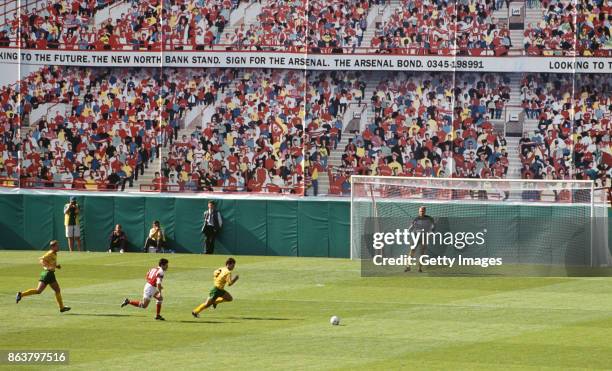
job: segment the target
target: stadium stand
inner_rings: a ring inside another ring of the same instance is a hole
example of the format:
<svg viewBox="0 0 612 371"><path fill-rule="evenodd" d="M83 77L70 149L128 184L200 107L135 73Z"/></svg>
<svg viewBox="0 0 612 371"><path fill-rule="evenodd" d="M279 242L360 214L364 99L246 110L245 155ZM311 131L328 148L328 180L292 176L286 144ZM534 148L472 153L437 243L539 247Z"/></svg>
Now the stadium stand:
<svg viewBox="0 0 612 371"><path fill-rule="evenodd" d="M19 108L19 84L0 88L0 132L1 136L0 147L0 152L3 156L0 156L0 185L7 187L13 187L18 186L19 176L18 156L20 149L18 131L20 123Z"/></svg>
<svg viewBox="0 0 612 371"><path fill-rule="evenodd" d="M586 56L610 56L610 51L612 48L612 36L610 28L610 15L612 15L612 7L608 2L588 0L583 0L575 4L577 9L576 27L577 41L577 51L579 55Z"/></svg>
<svg viewBox="0 0 612 371"><path fill-rule="evenodd" d="M456 154L463 154L462 158L455 155L455 169L452 176L475 178L503 178L507 176L509 163L505 139L500 131L496 132L493 124L494 120L501 120L505 104L510 100L510 81L507 75L500 74L461 74L455 88L455 117L453 122L456 138L452 147Z"/></svg>
<svg viewBox="0 0 612 371"><path fill-rule="evenodd" d="M193 191L212 190L284 193L303 193L303 156L302 152L305 78L303 72L287 70L244 70L239 72L231 70L226 80L232 82L217 91L219 97L207 118L203 118L201 127L196 127L189 136L185 135L170 146L167 159L162 165L162 177L166 177L174 190L188 190Z"/></svg>
<svg viewBox="0 0 612 371"><path fill-rule="evenodd" d="M328 165L330 156L337 148L342 139L345 123L350 121L356 107L361 107L364 98L366 83L363 78L363 74L359 72L348 72L334 71L327 73L309 73L308 80L308 91L306 95L306 113L305 117L306 133L304 141L304 150L306 174L311 180L313 194L318 194L320 189L325 193L331 184L329 177L332 168ZM313 178L317 182L312 182Z"/></svg>
<svg viewBox="0 0 612 371"><path fill-rule="evenodd" d="M611 7L606 2L589 0L577 2L562 0L553 0L551 1L527 1L528 14L525 20L524 38L523 45L525 54L533 56L566 56L603 57L610 56L610 49L612 49L610 27L608 18L611 13Z"/></svg>
<svg viewBox="0 0 612 371"><path fill-rule="evenodd" d="M262 4L260 13L257 16L256 21L242 24L228 35L232 49L256 49L281 50L289 52L301 52L306 44L307 25L306 14L306 3L299 1L269 0Z"/></svg>
<svg viewBox="0 0 612 371"><path fill-rule="evenodd" d="M225 28L230 19L232 11L237 8L239 1L223 0L190 1L186 0L165 0L163 4L163 8L161 17L163 20L164 50L204 50L220 43Z"/></svg>
<svg viewBox="0 0 612 371"><path fill-rule="evenodd" d="M549 0L541 2L542 17L535 23L527 23L525 28L523 45L526 54L532 56L575 55L577 46L576 43L576 24L575 20L577 15L576 2L564 0Z"/></svg>
<svg viewBox="0 0 612 371"><path fill-rule="evenodd" d="M352 0L346 1L342 0L326 1L318 0L309 2L308 11L308 32L306 40L309 51L315 53L338 52L342 53L345 48L349 48L354 52L357 47L361 47L363 40L364 34L368 26L367 18L370 6L368 1L362 0Z"/></svg>
<svg viewBox="0 0 612 371"><path fill-rule="evenodd" d="M575 169L574 178L579 179L586 179L595 180L598 187L612 187L612 143L610 139L611 128L610 121L612 117L611 111L612 103L612 81L609 76L593 75L579 75L576 80L576 88L573 102L575 115L573 122L573 141L574 145L573 158Z"/></svg>
<svg viewBox="0 0 612 371"><path fill-rule="evenodd" d="M0 90L0 119L2 134L2 159L0 177L4 186L16 186L20 178L22 186L107 190L123 188L147 191L187 192L204 191L339 194L349 192L349 176L355 174L489 178L520 177L539 179L596 179L602 186L610 183L612 156L609 136L611 80L589 75L545 74L514 75L491 73L408 73L343 71L309 72L294 70L173 69L45 67ZM521 101L524 114L524 137L510 147L503 131L508 103ZM515 173L508 173L515 155L520 162Z"/></svg>
<svg viewBox="0 0 612 371"><path fill-rule="evenodd" d="M395 74L381 73L374 79L369 79L364 87L366 107L361 109L360 102L353 102L359 111L356 119L343 119L346 124L344 130L349 132L339 143L340 149L334 150L336 143L332 140L330 160L328 165L330 190L332 194L346 193L349 189L348 178L351 174L372 175L501 177L507 175L508 157L505 139L492 123L499 120L505 104L509 99L508 80L497 74L463 74L455 80L454 74L438 74L434 76L426 74L407 73Z"/></svg>
<svg viewBox="0 0 612 371"><path fill-rule="evenodd" d="M500 56L507 55L512 45L509 29L492 16L496 5L492 2L480 0L459 3L447 0L425 1L403 0L398 8L393 11L389 18L378 24L374 36L370 42L370 46L380 52L402 54L461 55L491 55Z"/></svg>
<svg viewBox="0 0 612 371"><path fill-rule="evenodd" d="M113 48L118 41L114 26L111 22L97 29L94 21L97 12L118 2L114 0L80 1L76 0L62 1L53 0L51 1L34 1L32 5L27 2L19 7L19 21L17 25L21 30L18 31L13 23L10 28L11 35L9 38L16 40L18 32L21 39L21 47L35 49L63 49L100 50ZM134 7L131 12L121 21L125 21L129 18L135 19L138 15L138 10Z"/></svg>
<svg viewBox="0 0 612 371"><path fill-rule="evenodd" d="M36 1L34 5L28 4L18 7L22 22L7 22L0 29L0 43L4 43L3 38L8 37L11 46L16 46L17 32L21 35L21 46L28 48L44 49L113 50L159 50L162 46L167 50L199 50L219 43L221 35L232 10L236 8L238 2L213 0L199 1L169 0L162 2L158 0L132 1L102 0L85 2L76 0L66 1ZM107 7L116 6L115 11L107 13L109 17L105 18L101 11Z"/></svg>
<svg viewBox="0 0 612 371"><path fill-rule="evenodd" d="M588 0L577 3L565 0L528 1L523 27L510 31L508 22L507 1L471 0L458 2L454 0L342 0L308 2L279 0L199 0L195 1L181 0L102 0L80 1L36 0L25 2L7 0L0 8L0 47L21 47L33 49L55 49L107 51L114 50L245 50L270 50L290 52L337 53L498 56L525 54L533 56L609 56L612 48L609 23L610 7L604 2Z"/></svg>
<svg viewBox="0 0 612 371"><path fill-rule="evenodd" d="M612 93L610 89L610 79L602 75L529 74L524 77L521 89L523 104L528 119L525 123L526 132L520 146L523 165L523 176L539 179L594 179L599 186L610 186L612 162L612 148L610 144L610 100Z"/></svg>
<svg viewBox="0 0 612 371"><path fill-rule="evenodd" d="M162 87L160 71L145 69L103 69L46 67L24 78L21 82L22 109L25 123L21 130L23 148L25 155L21 165L22 187L49 187L105 190L110 189L124 189L127 184L132 185L134 179L138 177L137 170L148 165L158 153L158 133L165 122L183 113L186 107L176 106L179 96L167 93ZM31 122L31 112L40 108L47 109L48 114L36 122Z"/></svg>
<svg viewBox="0 0 612 371"><path fill-rule="evenodd" d="M538 179L562 179L571 177L572 135L572 92L574 88L573 75L551 74L526 74L523 79L521 89L521 94L527 119L524 126L525 132L520 142L520 156L522 164L521 174L523 178Z"/></svg>

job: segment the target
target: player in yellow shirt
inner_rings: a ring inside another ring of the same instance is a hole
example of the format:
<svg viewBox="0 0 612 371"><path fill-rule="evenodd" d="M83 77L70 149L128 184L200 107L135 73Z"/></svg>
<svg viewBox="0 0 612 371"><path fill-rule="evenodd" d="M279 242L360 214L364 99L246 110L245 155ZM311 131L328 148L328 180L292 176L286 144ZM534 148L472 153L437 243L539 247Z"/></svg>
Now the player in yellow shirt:
<svg viewBox="0 0 612 371"><path fill-rule="evenodd" d="M55 277L55 269L61 269L61 265L57 264L57 253L59 249L58 241L52 240L50 243L50 250L40 258L40 262L44 269L40 276L38 287L27 290L23 292L18 292L16 296L16 303L19 303L23 297L42 293L48 284L55 292L55 297L61 312L69 311L72 308L64 306L60 290L60 287Z"/></svg>
<svg viewBox="0 0 612 371"><path fill-rule="evenodd" d="M231 286L238 280L239 276L231 277L231 271L234 269L236 262L234 258L228 258L224 267L221 267L216 270L213 275L214 282L214 286L210 291L209 296L204 303L201 304L192 311L192 315L197 318L200 312L212 305L214 309L219 304L223 302L229 302L233 300L232 296L224 289L225 285Z"/></svg>

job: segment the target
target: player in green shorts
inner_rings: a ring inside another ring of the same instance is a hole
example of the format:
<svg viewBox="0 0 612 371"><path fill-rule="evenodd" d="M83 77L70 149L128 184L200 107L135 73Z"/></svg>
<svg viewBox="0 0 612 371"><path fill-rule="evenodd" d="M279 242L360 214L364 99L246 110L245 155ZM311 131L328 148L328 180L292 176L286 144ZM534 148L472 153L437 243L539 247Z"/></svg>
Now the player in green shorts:
<svg viewBox="0 0 612 371"><path fill-rule="evenodd" d="M68 311L72 308L64 306L59 285L54 274L56 269L61 269L61 265L57 264L57 253L59 249L58 241L54 240L50 242L50 250L40 258L40 262L44 270L40 275L38 287L27 290L23 292L18 292L16 296L16 303L19 303L23 297L42 293L48 285L55 291L55 296L61 313Z"/></svg>
<svg viewBox="0 0 612 371"><path fill-rule="evenodd" d="M209 297L213 302L218 298L222 297L227 294L228 294L224 289L216 288L218 287L214 287L210 290L209 295ZM231 300L232 299L228 300L231 301Z"/></svg>
<svg viewBox="0 0 612 371"><path fill-rule="evenodd" d="M211 306L215 309L217 304L224 302L231 302L233 299L229 292L224 290L225 285L231 286L238 280L239 276L237 274L233 279L230 272L234 269L236 261L232 258L228 258L226 262L225 267L221 267L215 270L213 277L214 277L214 287L210 290L209 295L205 302L201 304L192 311L192 315L197 318L200 312Z"/></svg>

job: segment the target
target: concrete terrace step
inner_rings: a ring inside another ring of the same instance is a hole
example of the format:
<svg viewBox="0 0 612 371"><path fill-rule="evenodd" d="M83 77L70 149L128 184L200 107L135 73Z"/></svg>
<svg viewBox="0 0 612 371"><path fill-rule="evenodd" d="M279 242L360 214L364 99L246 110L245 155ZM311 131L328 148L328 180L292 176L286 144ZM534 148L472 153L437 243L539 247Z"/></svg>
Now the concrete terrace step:
<svg viewBox="0 0 612 371"><path fill-rule="evenodd" d="M257 21L257 17L261 12L261 8L266 5L253 1L249 1L247 2L241 2L237 9L233 10L230 16L230 21L227 23L220 40L220 44L230 44L228 37L231 37L236 29L238 29L241 25L245 25L246 30L250 24L255 24Z"/></svg>
<svg viewBox="0 0 612 371"><path fill-rule="evenodd" d="M543 9L541 8L526 8L525 21L525 26L526 28L530 25L534 26L538 24L543 18Z"/></svg>
<svg viewBox="0 0 612 371"><path fill-rule="evenodd" d="M160 158L155 160L153 164L149 165L149 168L145 170L144 175L140 176L138 181L135 184L134 190L138 192L140 184L151 184L156 171L161 171L161 159L168 156L170 146L168 141L168 146L160 148ZM203 126L203 116L201 120L195 120L189 125L179 130L177 137L180 138L184 135L189 138L192 132L195 130L196 126ZM229 89L233 89L235 85L244 75L244 71L242 69L234 81L230 86ZM215 100L215 105L221 102L223 98L222 94L219 93ZM203 111L208 107L203 105L193 108Z"/></svg>
<svg viewBox="0 0 612 371"><path fill-rule="evenodd" d="M513 48L516 49L520 48L522 51L524 38L523 30L510 30L510 35L511 43Z"/></svg>
<svg viewBox="0 0 612 371"><path fill-rule="evenodd" d="M518 145L520 138L516 137L506 137L507 144L507 148L509 164L507 178L520 178L521 161L520 161L518 149Z"/></svg>

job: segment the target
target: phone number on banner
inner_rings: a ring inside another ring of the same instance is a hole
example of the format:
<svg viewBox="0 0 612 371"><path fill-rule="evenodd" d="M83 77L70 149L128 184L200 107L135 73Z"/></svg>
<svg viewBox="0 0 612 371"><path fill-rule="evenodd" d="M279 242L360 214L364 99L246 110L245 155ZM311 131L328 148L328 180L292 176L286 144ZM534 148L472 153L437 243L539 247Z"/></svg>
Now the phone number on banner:
<svg viewBox="0 0 612 371"><path fill-rule="evenodd" d="M457 69L464 70L462 69L473 70L484 70L485 68L484 64L482 60L427 60L426 64L428 69L439 69L450 70Z"/></svg>

